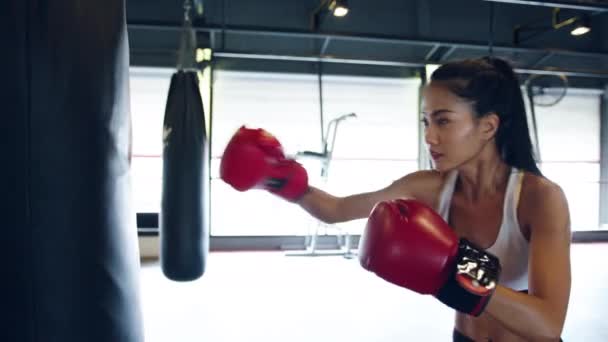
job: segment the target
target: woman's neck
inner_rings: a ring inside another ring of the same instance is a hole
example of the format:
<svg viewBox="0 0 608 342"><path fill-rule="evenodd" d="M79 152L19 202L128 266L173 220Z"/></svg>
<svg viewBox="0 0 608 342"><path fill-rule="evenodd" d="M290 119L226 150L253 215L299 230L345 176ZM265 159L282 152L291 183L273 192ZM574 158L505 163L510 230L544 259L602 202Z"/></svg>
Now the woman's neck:
<svg viewBox="0 0 608 342"><path fill-rule="evenodd" d="M487 151L486 153L482 153L472 160L459 167L458 172L459 177L458 184L459 190L467 201L476 202L493 195L502 194L506 188L511 171L511 167L504 162L499 156L497 151Z"/></svg>

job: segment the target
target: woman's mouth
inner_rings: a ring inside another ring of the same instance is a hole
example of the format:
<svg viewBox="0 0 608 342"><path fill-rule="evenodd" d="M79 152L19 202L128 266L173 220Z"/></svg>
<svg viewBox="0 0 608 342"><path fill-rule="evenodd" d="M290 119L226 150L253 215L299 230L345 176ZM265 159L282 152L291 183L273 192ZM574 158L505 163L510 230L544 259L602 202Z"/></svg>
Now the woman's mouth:
<svg viewBox="0 0 608 342"><path fill-rule="evenodd" d="M442 154L437 152L431 151L430 150L430 154L433 160L435 160L435 161L439 159L444 155Z"/></svg>

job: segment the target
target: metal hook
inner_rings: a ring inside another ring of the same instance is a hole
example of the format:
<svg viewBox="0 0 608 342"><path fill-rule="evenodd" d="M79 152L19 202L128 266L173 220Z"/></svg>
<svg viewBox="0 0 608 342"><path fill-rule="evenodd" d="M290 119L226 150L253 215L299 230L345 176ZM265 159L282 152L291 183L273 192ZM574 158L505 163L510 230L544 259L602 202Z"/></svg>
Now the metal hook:
<svg viewBox="0 0 608 342"><path fill-rule="evenodd" d="M180 47L178 53L178 61L177 65L178 69L185 70L196 69L196 54L195 52L197 43L196 40L196 35L192 27L191 12L193 8L192 4L192 0L184 0L183 9L184 7L184 20L180 42Z"/></svg>
<svg viewBox="0 0 608 342"><path fill-rule="evenodd" d="M192 0L185 0L184 3L183 7L184 9L184 22L191 22L191 16L192 4Z"/></svg>

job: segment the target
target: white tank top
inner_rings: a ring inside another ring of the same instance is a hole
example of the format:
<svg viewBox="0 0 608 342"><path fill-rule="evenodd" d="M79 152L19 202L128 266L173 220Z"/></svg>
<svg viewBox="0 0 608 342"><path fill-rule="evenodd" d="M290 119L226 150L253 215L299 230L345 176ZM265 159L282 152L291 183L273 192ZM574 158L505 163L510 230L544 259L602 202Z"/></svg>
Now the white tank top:
<svg viewBox="0 0 608 342"><path fill-rule="evenodd" d="M528 290L528 242L521 232L517 217L517 207L524 173L514 168L513 169L509 178L505 195L503 213L503 218L497 238L493 245L486 250L499 258L502 269L499 284L517 291ZM450 206L458 174L454 169L447 177L440 194L438 212L447 223L449 221Z"/></svg>

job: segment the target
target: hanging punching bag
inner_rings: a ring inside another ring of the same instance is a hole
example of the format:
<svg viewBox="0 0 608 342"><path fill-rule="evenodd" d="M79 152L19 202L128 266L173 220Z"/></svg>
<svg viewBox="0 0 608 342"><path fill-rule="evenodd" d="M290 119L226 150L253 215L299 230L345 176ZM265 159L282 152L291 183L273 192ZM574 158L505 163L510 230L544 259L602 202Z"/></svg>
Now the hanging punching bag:
<svg viewBox="0 0 608 342"><path fill-rule="evenodd" d="M109 341L140 342L143 336L138 289L139 261L135 215L130 206L129 181L129 139L128 44L123 0L90 1L70 0L2 0L0 4L0 40L6 46L2 54L3 76L1 81L2 117L0 184L1 249L2 275L0 282L0 310L2 314L0 341L39 342L105 342Z"/></svg>
<svg viewBox="0 0 608 342"><path fill-rule="evenodd" d="M208 145L205 127L203 107L194 57L195 43L194 34L187 15L178 65L180 69L172 76L164 119L163 146L163 176L160 221L160 254L162 270L167 278L177 281L189 281L197 279L204 273L209 246L208 217Z"/></svg>
<svg viewBox="0 0 608 342"><path fill-rule="evenodd" d="M163 177L160 220L161 262L163 273L170 279L178 281L188 281L198 279L204 272L209 245L208 241L207 214L208 145L205 130L202 102L198 86L197 72L179 71L172 76L164 120Z"/></svg>

